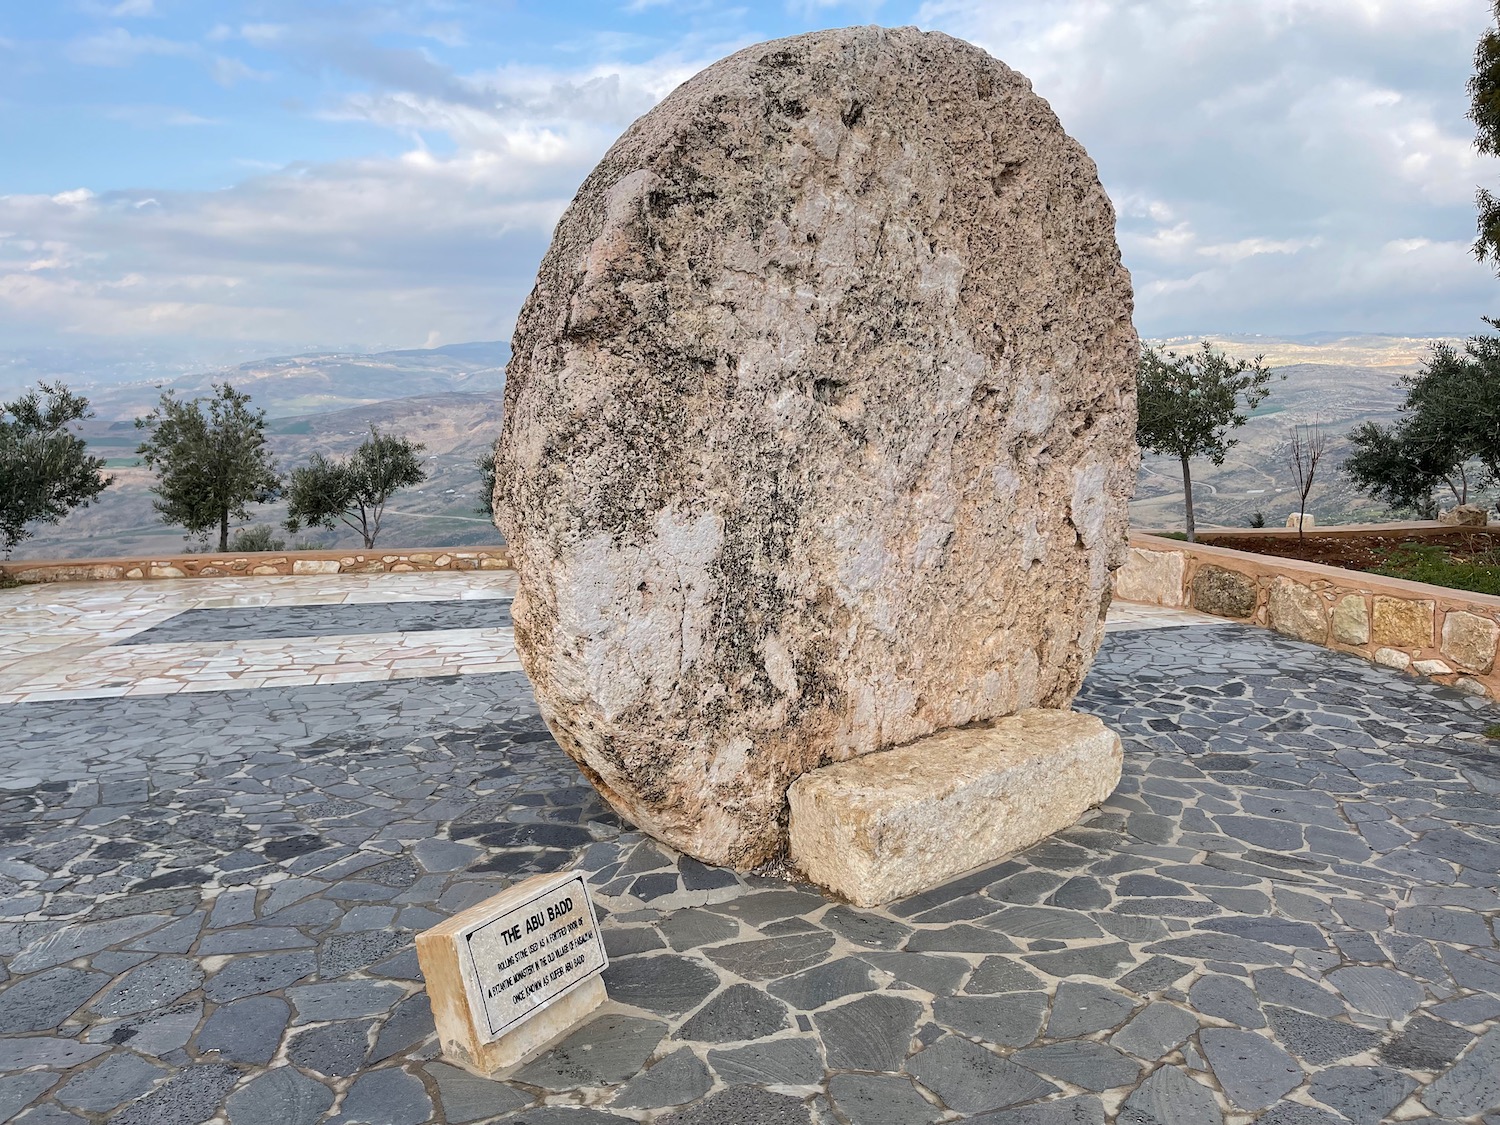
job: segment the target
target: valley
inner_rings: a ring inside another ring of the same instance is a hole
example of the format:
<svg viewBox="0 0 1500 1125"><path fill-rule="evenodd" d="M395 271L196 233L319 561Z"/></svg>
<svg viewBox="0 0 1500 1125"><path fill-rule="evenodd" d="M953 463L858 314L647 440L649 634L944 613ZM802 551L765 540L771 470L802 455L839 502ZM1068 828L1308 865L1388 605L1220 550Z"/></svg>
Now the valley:
<svg viewBox="0 0 1500 1125"><path fill-rule="evenodd" d="M181 530L161 524L151 506L151 472L135 464L140 437L132 419L152 408L165 386L186 397L208 393L215 382L228 381L266 411L273 450L284 469L300 463L315 451L342 457L355 449L373 425L424 443L429 478L421 488L399 493L389 507L379 543L405 546L494 544L501 537L480 509L479 474L473 463L500 433L508 345L498 341L364 355L344 353L277 357L159 383L72 384L89 397L96 413L82 431L95 455L106 458L116 483L90 508L76 511L60 524L42 527L15 551L15 558L93 557L182 550ZM1285 451L1293 425L1322 424L1330 441L1308 505L1320 523L1359 522L1391 515L1354 491L1337 470L1349 430L1364 420L1390 421L1404 396L1400 378L1416 370L1430 348L1429 340L1409 337L1350 336L1289 340L1245 335L1211 338L1233 356L1263 354L1280 375L1269 398L1244 427L1221 467L1199 459L1192 464L1198 526L1246 527L1256 511L1277 526L1297 507ZM1180 466L1172 459L1146 457L1132 508L1133 526L1180 528L1182 513ZM356 546L358 538L343 529L283 536L289 545ZM251 523L279 524L284 510L274 503L253 510ZM1178 349L1194 346L1186 337L1166 343Z"/></svg>

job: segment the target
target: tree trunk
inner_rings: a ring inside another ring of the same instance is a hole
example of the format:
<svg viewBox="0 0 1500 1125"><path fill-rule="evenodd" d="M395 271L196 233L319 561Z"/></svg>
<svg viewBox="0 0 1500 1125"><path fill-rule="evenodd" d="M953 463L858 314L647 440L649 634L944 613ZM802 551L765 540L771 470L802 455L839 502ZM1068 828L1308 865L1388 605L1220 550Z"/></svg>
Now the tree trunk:
<svg viewBox="0 0 1500 1125"><path fill-rule="evenodd" d="M1187 541L1192 542L1196 541L1191 477L1188 456L1181 456L1181 463L1183 479L1185 512L1185 528Z"/></svg>
<svg viewBox="0 0 1500 1125"><path fill-rule="evenodd" d="M218 552L223 553L228 553L228 509L221 509Z"/></svg>

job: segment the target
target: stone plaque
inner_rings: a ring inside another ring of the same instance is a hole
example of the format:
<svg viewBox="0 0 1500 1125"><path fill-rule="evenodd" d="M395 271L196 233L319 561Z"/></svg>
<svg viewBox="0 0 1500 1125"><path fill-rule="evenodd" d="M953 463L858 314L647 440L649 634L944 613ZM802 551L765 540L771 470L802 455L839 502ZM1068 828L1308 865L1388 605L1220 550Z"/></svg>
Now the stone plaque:
<svg viewBox="0 0 1500 1125"><path fill-rule="evenodd" d="M444 1053L450 1060L485 1076L517 1063L575 1025L606 998L601 976L608 963L594 909L582 873L566 872L531 878L417 936L417 948Z"/></svg>

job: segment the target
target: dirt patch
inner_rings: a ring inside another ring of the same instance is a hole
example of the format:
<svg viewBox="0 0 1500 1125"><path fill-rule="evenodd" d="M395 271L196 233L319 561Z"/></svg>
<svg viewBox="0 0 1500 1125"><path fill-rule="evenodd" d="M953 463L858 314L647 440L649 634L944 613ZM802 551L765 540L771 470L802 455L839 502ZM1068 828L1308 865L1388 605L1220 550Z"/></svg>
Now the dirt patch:
<svg viewBox="0 0 1500 1125"><path fill-rule="evenodd" d="M1450 533L1415 536L1397 533L1350 536L1307 534L1300 539L1293 537L1214 536L1208 545L1362 571L1483 593L1500 593L1500 534L1487 530L1456 530Z"/></svg>
<svg viewBox="0 0 1500 1125"><path fill-rule="evenodd" d="M1352 569L1369 571L1385 564L1393 549L1404 547L1437 547L1454 562L1490 562L1500 551L1500 535L1486 531L1456 531L1449 534L1415 536L1373 533L1367 536L1321 536L1312 532L1302 537L1216 536L1204 542L1208 545Z"/></svg>

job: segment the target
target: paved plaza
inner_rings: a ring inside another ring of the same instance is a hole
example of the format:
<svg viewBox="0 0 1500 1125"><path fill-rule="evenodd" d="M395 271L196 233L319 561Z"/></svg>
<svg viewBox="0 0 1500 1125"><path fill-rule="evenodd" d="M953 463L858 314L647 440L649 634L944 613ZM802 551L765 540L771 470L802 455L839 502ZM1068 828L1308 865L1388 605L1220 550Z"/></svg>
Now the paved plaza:
<svg viewBox="0 0 1500 1125"><path fill-rule="evenodd" d="M1148 607L1118 606L1078 704L1122 733L1127 757L1120 790L1079 825L1009 860L883 910L854 910L801 885L707 868L644 838L609 812L548 735L514 655L508 612L511 574L77 584L0 592L0 1121L136 1125L489 1122L535 1125L922 1125L959 1120L1001 1125L1500 1122L1500 745L1484 737L1500 709L1441 687L1256 629ZM501 1083L477 1079L440 1061L412 935L530 874L576 866L589 872L610 954L609 1004L569 1038Z"/></svg>

